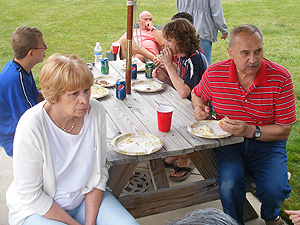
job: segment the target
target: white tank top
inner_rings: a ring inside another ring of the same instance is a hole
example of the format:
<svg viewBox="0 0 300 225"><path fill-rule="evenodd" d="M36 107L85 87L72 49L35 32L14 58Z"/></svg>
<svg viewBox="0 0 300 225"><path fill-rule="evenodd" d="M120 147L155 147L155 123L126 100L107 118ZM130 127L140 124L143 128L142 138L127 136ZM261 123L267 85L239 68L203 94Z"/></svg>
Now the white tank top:
<svg viewBox="0 0 300 225"><path fill-rule="evenodd" d="M81 203L84 198L82 194L81 190L86 184L92 170L92 165L93 163L95 143L94 138L95 134L93 117L91 112L85 115L83 127L78 135L73 135L65 132L55 125L47 113L45 109L43 109L46 123L45 124L46 130L49 140L55 175L56 189L56 194L53 200L65 210L71 210L77 207Z"/></svg>

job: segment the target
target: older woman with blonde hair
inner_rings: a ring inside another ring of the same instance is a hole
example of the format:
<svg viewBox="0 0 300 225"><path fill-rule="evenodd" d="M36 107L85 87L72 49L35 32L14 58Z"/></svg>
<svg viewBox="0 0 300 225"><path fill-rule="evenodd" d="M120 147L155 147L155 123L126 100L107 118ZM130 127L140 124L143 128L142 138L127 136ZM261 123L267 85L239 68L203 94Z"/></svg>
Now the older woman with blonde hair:
<svg viewBox="0 0 300 225"><path fill-rule="evenodd" d="M91 92L90 88L93 84L93 75L84 61L75 55L67 55L53 54L46 62L41 71L40 78L40 83L46 100L27 111L21 118L17 127L14 142L14 179L7 192L7 203L9 210L9 224L33 225L80 224L111 224L138 224L136 221L105 187L108 177L108 171L106 165L106 125L105 110L101 103L90 98Z"/></svg>

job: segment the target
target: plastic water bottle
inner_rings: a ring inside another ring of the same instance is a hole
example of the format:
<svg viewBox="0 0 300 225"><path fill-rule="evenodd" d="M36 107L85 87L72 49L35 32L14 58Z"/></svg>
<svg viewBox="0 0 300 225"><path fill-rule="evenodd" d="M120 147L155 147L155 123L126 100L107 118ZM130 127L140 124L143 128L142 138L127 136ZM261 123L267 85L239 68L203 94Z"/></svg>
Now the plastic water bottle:
<svg viewBox="0 0 300 225"><path fill-rule="evenodd" d="M102 49L100 45L100 42L96 42L96 45L94 49L95 62L95 66L97 69L101 69L101 65L102 53Z"/></svg>

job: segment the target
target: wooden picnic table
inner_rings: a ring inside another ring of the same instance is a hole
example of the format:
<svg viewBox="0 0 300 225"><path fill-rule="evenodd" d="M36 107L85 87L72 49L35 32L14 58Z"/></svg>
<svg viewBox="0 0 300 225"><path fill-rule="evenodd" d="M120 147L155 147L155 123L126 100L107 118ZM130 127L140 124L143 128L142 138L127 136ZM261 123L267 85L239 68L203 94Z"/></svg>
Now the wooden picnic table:
<svg viewBox="0 0 300 225"><path fill-rule="evenodd" d="M164 84L165 88L159 92L145 93L134 91L123 100L117 99L115 87L110 88L109 95L98 100L105 106L107 114L107 130L108 142L107 163L109 166L109 179L106 186L110 187L114 195L135 218L151 215L219 199L218 186L216 182L217 172L215 156L212 148L242 142L243 138L234 136L218 139L208 139L196 137L188 132L187 126L195 122L192 104L188 99L181 99L177 91L168 85ZM133 156L124 155L114 151L110 144L111 140L121 134L130 133L133 132L145 132L153 134L159 137L164 143L163 147L158 151L149 155ZM187 154L204 179L205 180L193 182L187 184L170 187L163 163L162 158L170 156L182 155ZM136 168L138 163L147 160L153 182L154 190L120 197L123 190ZM171 128L169 132L159 132L157 125L156 107L160 104L171 105L174 109ZM124 78L125 74L125 70L123 66L124 61L110 61L109 74L103 76L111 76L119 78ZM255 211L246 199L244 220L258 217ZM145 72L138 72L137 80L157 80L154 78L145 78ZM93 68L93 73L95 77L102 76L98 69Z"/></svg>

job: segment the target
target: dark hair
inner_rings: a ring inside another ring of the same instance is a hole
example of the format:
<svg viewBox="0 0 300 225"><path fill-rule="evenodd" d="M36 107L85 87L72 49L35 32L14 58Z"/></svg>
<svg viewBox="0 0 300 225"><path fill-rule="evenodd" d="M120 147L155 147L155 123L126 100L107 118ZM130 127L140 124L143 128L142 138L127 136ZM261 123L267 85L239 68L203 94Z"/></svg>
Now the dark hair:
<svg viewBox="0 0 300 225"><path fill-rule="evenodd" d="M262 40L263 42L263 36L261 30L257 27L253 25L249 24L243 24L245 25L240 25L231 30L229 34L229 39L228 43L229 47L232 47L234 43L234 41L236 36L241 33L245 33L249 35L254 35L252 34L258 33Z"/></svg>
<svg viewBox="0 0 300 225"><path fill-rule="evenodd" d="M193 17L188 13L184 12L180 12L176 14L170 19L173 20L177 18L184 18L190 21L192 25L193 23L194 25L194 22Z"/></svg>
<svg viewBox="0 0 300 225"><path fill-rule="evenodd" d="M173 222L168 224L169 225L226 225L238 225L236 221L231 217L220 210L215 208L208 208L206 209L196 210L191 213L188 214L184 217Z"/></svg>
<svg viewBox="0 0 300 225"><path fill-rule="evenodd" d="M177 46L181 52L186 54L189 55L195 51L200 49L199 45L200 41L199 36L196 32L195 27L186 19L182 18L178 18L171 21L165 25L162 31L163 35L165 39L175 39Z"/></svg>
<svg viewBox="0 0 300 225"><path fill-rule="evenodd" d="M14 58L18 59L22 59L23 58L27 55L28 51L32 49L37 48L39 42L39 38L43 36L41 31L37 28L33 27L23 26L24 27L19 27L13 32L11 40L12 46L14 53Z"/></svg>

